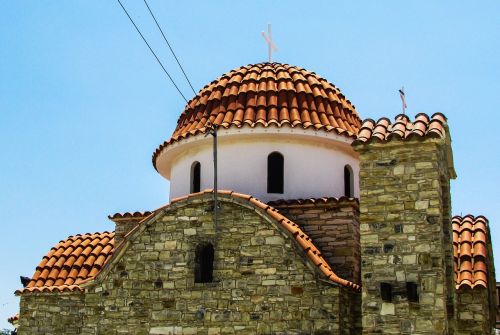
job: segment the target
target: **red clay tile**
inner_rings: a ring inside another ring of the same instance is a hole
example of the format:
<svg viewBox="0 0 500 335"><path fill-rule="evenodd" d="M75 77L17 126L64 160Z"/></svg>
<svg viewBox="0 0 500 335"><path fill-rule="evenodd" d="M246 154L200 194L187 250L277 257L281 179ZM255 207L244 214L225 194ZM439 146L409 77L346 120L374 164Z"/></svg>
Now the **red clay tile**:
<svg viewBox="0 0 500 335"><path fill-rule="evenodd" d="M308 205L312 207L317 205L331 203L350 203L354 204L359 205L358 200L355 198L342 197L338 198L332 197L325 197L321 198L296 199L282 199L268 202L267 204L272 207L282 208L287 207L292 207L298 205L304 208L304 205Z"/></svg>
<svg viewBox="0 0 500 335"><path fill-rule="evenodd" d="M116 213L112 215L109 215L108 218L113 221L118 220L127 219L128 221L131 219L136 219L140 221L141 220L145 217L149 216L151 213L150 211L140 212L135 212L131 213L131 212L120 213Z"/></svg>
<svg viewBox="0 0 500 335"><path fill-rule="evenodd" d="M395 122L392 124L388 118L382 118L376 122L370 119L363 121L354 144L366 144L373 141L386 142L394 139L407 140L414 138L439 138L445 136L446 117L440 113L436 113L430 117L425 114L421 113L416 115L415 121L411 121L408 116L402 114L395 116Z"/></svg>
<svg viewBox="0 0 500 335"><path fill-rule="evenodd" d="M470 214L464 217L458 216L453 217L452 221L453 233L454 255L454 262L456 277L456 285L457 289L466 286L472 288L479 286L486 288L488 279L488 268L486 260L490 257L486 246L489 242L489 233L487 230L487 220L482 216L475 217Z"/></svg>
<svg viewBox="0 0 500 335"><path fill-rule="evenodd" d="M25 288L16 292L16 294L30 292L48 292L56 290L61 291L81 290L78 286L73 285L78 275L81 280L85 280L94 277L97 273L94 271L91 276L88 269L84 267L84 263L90 269L91 266L95 265L101 268L112 255L114 250L114 233L106 232L102 233L88 234L72 236L60 242L53 248L49 252L42 260L38 266L31 280Z"/></svg>

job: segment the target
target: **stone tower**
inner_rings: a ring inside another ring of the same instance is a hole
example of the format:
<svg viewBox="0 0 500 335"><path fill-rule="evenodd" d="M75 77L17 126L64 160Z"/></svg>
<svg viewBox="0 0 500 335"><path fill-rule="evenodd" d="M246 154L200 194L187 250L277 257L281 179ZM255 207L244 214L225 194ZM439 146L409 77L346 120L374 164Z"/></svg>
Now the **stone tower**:
<svg viewBox="0 0 500 335"><path fill-rule="evenodd" d="M405 115L398 115L393 124L385 117L376 122L369 120L364 122L354 147L360 156L360 237L362 266L362 310L363 334L452 334L454 329L454 285L452 257L450 192L449 181L455 178L449 134L445 117L438 113L429 118L426 114L418 114L413 122Z"/></svg>

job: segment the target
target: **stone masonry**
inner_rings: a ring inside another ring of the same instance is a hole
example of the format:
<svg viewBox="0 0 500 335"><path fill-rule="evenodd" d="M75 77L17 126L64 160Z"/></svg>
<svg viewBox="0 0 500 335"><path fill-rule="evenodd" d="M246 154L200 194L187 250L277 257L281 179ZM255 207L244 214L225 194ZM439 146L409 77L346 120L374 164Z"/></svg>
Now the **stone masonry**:
<svg viewBox="0 0 500 335"><path fill-rule="evenodd" d="M360 155L360 203L362 270L362 312L363 334L448 334L453 332L454 311L453 301L454 285L452 271L451 217L449 201L449 184L448 147L444 139L407 140L395 140L384 143L378 142L355 146Z"/></svg>
<svg viewBox="0 0 500 335"><path fill-rule="evenodd" d="M359 205L357 199L345 199L325 198L312 201L281 201L269 203L274 207L280 210L284 215L300 225L301 229L310 236L329 263L335 268L336 274L345 279L356 283L360 283L360 261L359 228Z"/></svg>
<svg viewBox="0 0 500 335"><path fill-rule="evenodd" d="M22 295L21 302L19 334L63 334L70 328L72 334L288 334L354 334L354 316L351 312L351 296L360 294L330 282L305 255L304 251L287 232L262 210L241 199L222 197L219 223L216 231L213 221L212 195L205 195L173 203L146 222L141 224L119 245L113 258L95 280L83 285L84 292L52 294L37 293ZM201 243L211 243L214 247L214 281L209 283L194 283L195 248Z"/></svg>

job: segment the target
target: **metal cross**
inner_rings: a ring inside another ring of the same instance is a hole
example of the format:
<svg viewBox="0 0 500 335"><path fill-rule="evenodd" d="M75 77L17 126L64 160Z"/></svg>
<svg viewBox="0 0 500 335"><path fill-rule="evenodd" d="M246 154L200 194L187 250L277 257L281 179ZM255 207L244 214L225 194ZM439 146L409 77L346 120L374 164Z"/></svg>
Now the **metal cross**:
<svg viewBox="0 0 500 335"><path fill-rule="evenodd" d="M278 50L277 46L274 43L272 39L272 33L271 24L268 24L268 31L267 35L264 31L262 31L262 35L268 45L268 55L269 63L273 62L272 61L272 52Z"/></svg>

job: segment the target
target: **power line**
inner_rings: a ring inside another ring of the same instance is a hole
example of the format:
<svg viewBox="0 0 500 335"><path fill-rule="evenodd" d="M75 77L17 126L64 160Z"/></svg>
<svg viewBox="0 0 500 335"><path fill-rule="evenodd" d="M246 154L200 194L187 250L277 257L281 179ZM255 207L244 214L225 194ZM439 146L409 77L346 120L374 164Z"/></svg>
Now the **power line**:
<svg viewBox="0 0 500 335"><path fill-rule="evenodd" d="M165 73L168 77L179 93L185 101L187 104L187 100L173 79L165 68L162 63L157 56L141 32L123 5L120 0L117 0L120 5L139 34L143 40L162 68Z"/></svg>
<svg viewBox="0 0 500 335"><path fill-rule="evenodd" d="M154 20L164 39L181 70L190 86L194 94L196 95L196 92L193 87L189 79L173 49L167 39L155 16L154 15L146 0L143 1L146 5L151 15Z"/></svg>

